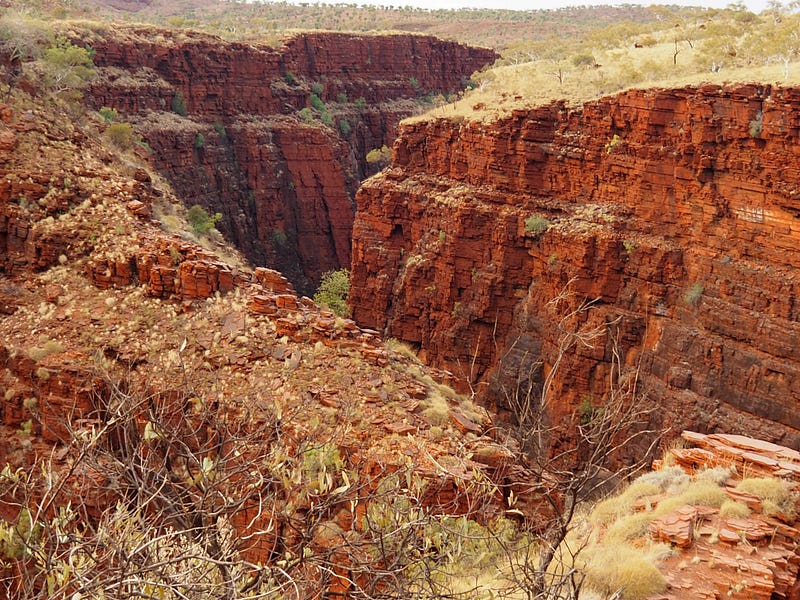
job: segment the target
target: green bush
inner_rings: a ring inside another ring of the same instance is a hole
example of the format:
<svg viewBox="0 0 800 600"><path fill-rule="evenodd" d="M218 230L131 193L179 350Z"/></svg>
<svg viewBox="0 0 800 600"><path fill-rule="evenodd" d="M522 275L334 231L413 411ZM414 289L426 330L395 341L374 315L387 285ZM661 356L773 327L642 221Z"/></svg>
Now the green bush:
<svg viewBox="0 0 800 600"><path fill-rule="evenodd" d="M348 101L348 97L346 93L342 92L337 95L337 102L343 104L347 103Z"/></svg>
<svg viewBox="0 0 800 600"><path fill-rule="evenodd" d="M107 127L104 135L113 145L122 150L127 150L131 148L137 140L137 139L132 126L130 123L125 122L123 123L113 123Z"/></svg>
<svg viewBox="0 0 800 600"><path fill-rule="evenodd" d="M107 107L102 107L98 112L104 119L106 123L111 123L117 121L119 118L119 114L117 110L113 108Z"/></svg>
<svg viewBox="0 0 800 600"><path fill-rule="evenodd" d="M309 102L312 109L320 113L327 111L325 104L317 94L313 93L309 97Z"/></svg>
<svg viewBox="0 0 800 600"><path fill-rule="evenodd" d="M340 132L344 135L346 135L350 133L352 129L350 123L347 119L341 119L339 122L339 128Z"/></svg>
<svg viewBox="0 0 800 600"><path fill-rule="evenodd" d="M307 124L314 124L316 119L315 118L315 113L310 108L306 107L299 111L299 115L302 121Z"/></svg>
<svg viewBox="0 0 800 600"><path fill-rule="evenodd" d="M547 231L551 224L549 220L543 217L535 215L526 219L524 223L526 234L539 237L538 236Z"/></svg>
<svg viewBox="0 0 800 600"><path fill-rule="evenodd" d="M223 140L228 138L227 137L227 132L222 122L218 121L217 120L214 124L214 128L216 132Z"/></svg>
<svg viewBox="0 0 800 600"><path fill-rule="evenodd" d="M374 149L369 151L366 156L366 161L368 164L381 166L388 164L391 160L391 149L384 144L380 149Z"/></svg>
<svg viewBox="0 0 800 600"><path fill-rule="evenodd" d="M353 102L354 106L357 110L362 111L366 109L367 105L366 101L363 97L359 97Z"/></svg>
<svg viewBox="0 0 800 600"><path fill-rule="evenodd" d="M284 78L285 82L289 85L295 85L296 81L296 78L294 74L290 72L287 72L284 76Z"/></svg>
<svg viewBox="0 0 800 600"><path fill-rule="evenodd" d="M339 316L347 316L349 313L349 308L346 301L349 294L350 285L349 274L349 270L345 269L334 270L324 273L319 287L313 298L315 302L321 306L326 307Z"/></svg>
<svg viewBox="0 0 800 600"><path fill-rule="evenodd" d="M222 215L218 212L211 216L201 205L194 205L187 211L187 219L195 234L199 235L203 235L208 233L215 228L216 224L222 219Z"/></svg>
<svg viewBox="0 0 800 600"><path fill-rule="evenodd" d="M171 104L172 111L181 116L187 116L187 109L184 98L181 92L179 90L173 98Z"/></svg>
<svg viewBox="0 0 800 600"><path fill-rule="evenodd" d="M205 143L204 136L200 133L198 132L195 137L194 142L194 146L196 149L200 149L204 147Z"/></svg>
<svg viewBox="0 0 800 600"><path fill-rule="evenodd" d="M324 93L324 88L323 84L317 82L313 82L315 83L312 83L311 88L312 93L318 96L320 96Z"/></svg>

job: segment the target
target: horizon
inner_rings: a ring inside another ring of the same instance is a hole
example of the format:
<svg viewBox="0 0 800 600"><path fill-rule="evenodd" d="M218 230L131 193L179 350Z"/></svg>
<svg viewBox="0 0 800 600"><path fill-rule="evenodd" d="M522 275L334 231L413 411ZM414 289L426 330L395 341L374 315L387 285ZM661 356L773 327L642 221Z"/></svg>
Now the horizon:
<svg viewBox="0 0 800 600"><path fill-rule="evenodd" d="M570 7L591 6L617 6L632 5L649 6L658 5L722 9L735 4L744 4L750 12L759 13L766 9L767 0L746 0L742 2L733 2L729 0L675 0L660 2L628 0L592 1L585 2L578 0L549 0L545 2L531 2L527 0L505 0L501 2L494 0L388 0L384 1L370 0L358 0L357 5L383 6L393 8L401 8L408 7L432 10L483 9L511 10L523 12L527 11L557 9ZM344 0L259 0L266 3L277 3L286 1L291 4L322 4L333 5L354 3Z"/></svg>

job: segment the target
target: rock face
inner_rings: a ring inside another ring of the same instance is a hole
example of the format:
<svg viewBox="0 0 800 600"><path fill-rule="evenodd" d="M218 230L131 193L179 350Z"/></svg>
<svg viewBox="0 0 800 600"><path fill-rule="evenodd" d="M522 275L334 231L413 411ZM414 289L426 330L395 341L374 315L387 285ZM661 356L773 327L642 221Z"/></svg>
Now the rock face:
<svg viewBox="0 0 800 600"><path fill-rule="evenodd" d="M112 107L133 124L153 151L150 159L188 205L199 204L224 216L219 228L255 263L281 269L303 293L315 289L323 272L349 265L354 196L359 182L368 174L367 152L393 142L398 122L419 108L417 98L427 93L449 93L461 90L470 74L495 59L494 52L424 36L358 36L330 33L309 33L291 37L280 48L227 42L213 36L130 27L108 32L84 32L79 42L92 44L101 76L90 91L95 107ZM306 108L303 119L296 114Z"/></svg>
<svg viewBox="0 0 800 600"><path fill-rule="evenodd" d="M429 363L449 370L504 409L532 388L536 395L546 377L555 412L574 410L581 402L600 403L620 373L638 376L637 390L663 408L663 425L754 434L795 447L800 446L800 370L798 294L800 179L796 156L800 126L800 89L745 85L664 90L634 90L571 109L560 103L516 112L492 122L441 119L405 124L394 147L393 167L366 182L358 194L353 249L351 305L357 322L418 345Z"/></svg>

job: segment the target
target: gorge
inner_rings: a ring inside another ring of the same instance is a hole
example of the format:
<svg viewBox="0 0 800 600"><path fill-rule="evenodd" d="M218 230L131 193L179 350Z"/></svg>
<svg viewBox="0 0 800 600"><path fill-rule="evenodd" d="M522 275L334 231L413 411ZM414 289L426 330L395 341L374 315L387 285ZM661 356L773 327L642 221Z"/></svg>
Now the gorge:
<svg viewBox="0 0 800 600"><path fill-rule="evenodd" d="M167 179L187 205L197 204L224 217L218 227L254 264L280 269L302 293L311 294L324 272L349 266L355 190L371 168L365 158L370 151L393 143L398 121L420 110L421 96L461 92L472 73L495 60L495 52L419 35L352 35L333 33L304 33L293 36L277 47L227 42L209 35L132 27L76 33L82 44L91 44L100 76L89 92L95 108L112 107L134 124L151 149L153 165ZM319 117L329 119L325 127Z"/></svg>
<svg viewBox="0 0 800 600"><path fill-rule="evenodd" d="M276 50L223 42L201 35L132 28L89 37L102 76L90 90L95 106L114 106L135 124L153 151L151 159L187 205L196 203L224 216L220 228L252 261L280 270L301 293L310 294L324 272L352 264L351 311L356 322L417 346L426 362L451 372L460 385L503 412L510 410L508 395L540 389L544 375L559 360L551 391L565 414L584 403L600 402L613 382L635 371L641 393L673 415L673 427L748 432L791 446L800 443L800 422L793 408L798 386L796 282L792 273L798 187L792 149L797 131L795 90L765 85L711 86L666 90L633 90L575 107L557 103L487 119L480 115L412 120L397 131L398 122L415 110L420 90L459 90L471 73L493 59L493 53L421 36L348 36L341 34L301 34ZM589 329L606 324L602 336L560 361L561 317L549 302L568 288L574 301L593 301L571 327ZM392 167L364 183L355 201L358 183L369 174L368 150L391 144L397 134ZM334 116L334 128L296 118L315 90ZM187 116L169 110L176 94L185 99ZM346 120L347 134L335 126Z"/></svg>
<svg viewBox="0 0 800 600"><path fill-rule="evenodd" d="M42 59L24 63L0 43L0 77L9 87L0 107L0 587L10 597L138 597L429 598L553 597L557 588L607 597L800 599L796 482L800 469L798 261L800 88L759 83L629 90L580 104L563 101L511 108L441 101L468 85L471 73L496 58L495 52L418 35L297 34L276 48L152 26L68 23L58 31L92 50L97 75L83 91L87 105L49 89ZM324 271L350 266L350 320L307 299ZM638 588L602 572L606 556L626 567L641 558L652 585ZM218 225L240 256L215 232L192 230L182 215L194 204L221 215ZM130 126L136 141L123 148L108 135L113 126ZM392 161L379 173L368 152L392 145ZM652 465L618 498L599 498Z"/></svg>

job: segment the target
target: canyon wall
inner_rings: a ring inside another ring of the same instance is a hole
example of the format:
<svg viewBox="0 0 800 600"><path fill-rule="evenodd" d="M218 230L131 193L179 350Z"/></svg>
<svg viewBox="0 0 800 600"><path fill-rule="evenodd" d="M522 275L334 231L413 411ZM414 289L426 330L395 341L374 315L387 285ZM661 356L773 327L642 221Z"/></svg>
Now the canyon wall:
<svg viewBox="0 0 800 600"><path fill-rule="evenodd" d="M639 393L659 407L655 425L753 434L796 447L800 444L800 335L797 268L800 264L800 171L797 160L800 131L800 89L742 84L668 90L633 90L572 109L561 103L515 112L493 121L435 119L403 125L394 149L393 166L365 183L358 195L353 250L351 303L356 321L417 345L428 363L447 369L503 411L531 389L539 394L543 379L551 374L555 413L598 405L624 377L635 377Z"/></svg>
<svg viewBox="0 0 800 600"><path fill-rule="evenodd" d="M462 91L471 73L494 60L495 52L417 35L351 35L332 33L307 33L288 38L280 47L228 42L209 35L132 26L106 30L85 31L74 37L93 47L100 76L89 92L94 108L111 107L132 123L152 151L150 160L188 206L197 204L224 215L219 227L256 265L267 265L285 272L301 292L311 293L324 272L350 264L350 241L356 188L371 169L365 158L370 150L392 143L399 121L419 109L422 95Z"/></svg>

